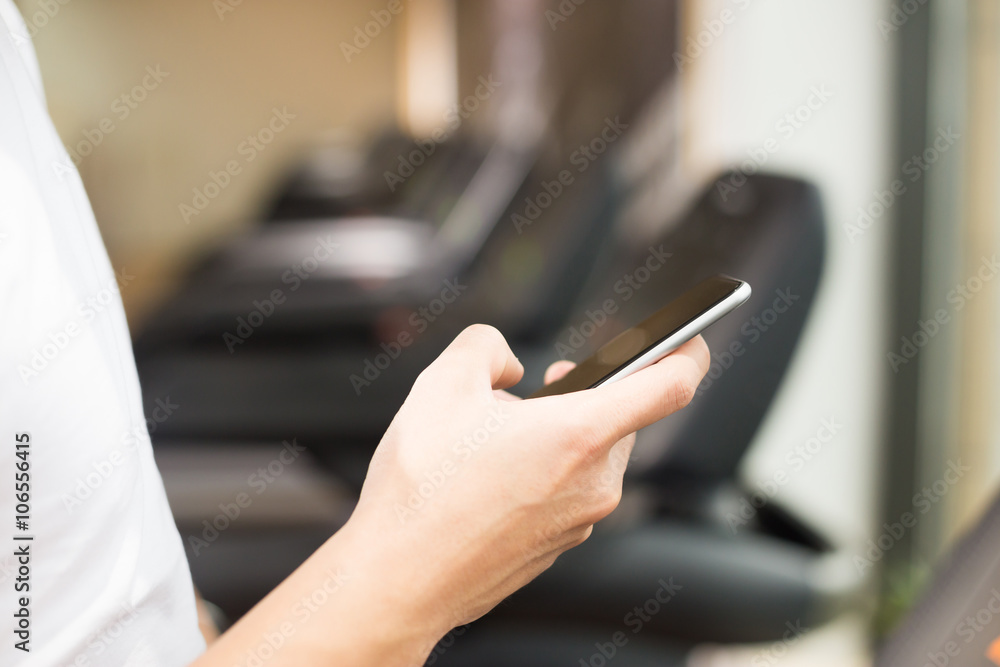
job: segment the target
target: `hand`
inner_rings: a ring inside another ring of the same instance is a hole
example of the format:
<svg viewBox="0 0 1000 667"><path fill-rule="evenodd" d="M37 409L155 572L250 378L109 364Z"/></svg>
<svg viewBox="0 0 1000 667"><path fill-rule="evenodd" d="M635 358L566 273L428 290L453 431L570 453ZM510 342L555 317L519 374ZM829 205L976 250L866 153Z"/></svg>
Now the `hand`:
<svg viewBox="0 0 1000 667"><path fill-rule="evenodd" d="M330 664L370 667L422 665L433 646L449 629L477 618L550 566L558 555L589 537L593 524L616 508L635 431L680 409L690 401L710 362L706 344L698 337L658 363L616 383L581 392L522 401L503 391L521 379L523 369L497 330L476 325L464 331L419 377L376 450L358 505L347 524L195 661L196 667L258 664L266 659L270 667L307 667ZM572 366L562 361L549 369L546 380L551 382Z"/></svg>
<svg viewBox="0 0 1000 667"><path fill-rule="evenodd" d="M467 328L419 377L374 454L356 511L342 532L354 534L357 547L375 551L370 557L408 589L408 597L421 603L417 618L436 627L429 630L439 636L458 625L474 620L549 567L559 554L585 541L594 524L616 508L622 493L622 478L634 441L634 432L688 405L710 362L706 344L699 336L653 366L620 381L583 392L526 400L517 399L503 390L519 382L524 370L496 329L480 325ZM561 361L550 369L546 379L551 382L573 366Z"/></svg>

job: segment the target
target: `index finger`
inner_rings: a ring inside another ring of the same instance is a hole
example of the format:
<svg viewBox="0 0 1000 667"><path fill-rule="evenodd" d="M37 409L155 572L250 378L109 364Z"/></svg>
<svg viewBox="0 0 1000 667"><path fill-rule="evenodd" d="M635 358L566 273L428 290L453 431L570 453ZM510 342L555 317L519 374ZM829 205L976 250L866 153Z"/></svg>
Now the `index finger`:
<svg viewBox="0 0 1000 667"><path fill-rule="evenodd" d="M693 398L699 384L709 368L710 356L707 345L701 336L697 336L658 362L621 380L578 393L590 403L587 411L600 433L614 442L687 406Z"/></svg>

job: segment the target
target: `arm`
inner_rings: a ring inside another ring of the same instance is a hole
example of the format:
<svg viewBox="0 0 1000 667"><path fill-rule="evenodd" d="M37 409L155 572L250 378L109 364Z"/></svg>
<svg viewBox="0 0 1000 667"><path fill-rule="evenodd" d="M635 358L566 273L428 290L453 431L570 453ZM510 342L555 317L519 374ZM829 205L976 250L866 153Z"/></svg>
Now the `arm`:
<svg viewBox="0 0 1000 667"><path fill-rule="evenodd" d="M199 590L195 586L194 591L199 629L207 645L211 645L219 636L219 631L208 607Z"/></svg>
<svg viewBox="0 0 1000 667"><path fill-rule="evenodd" d="M246 665L254 657L270 665L421 666L437 640L452 628L478 618L550 566L559 554L585 541L595 523L616 508L635 431L686 406L709 365L708 351L700 336L655 365L617 383L582 392L523 401L501 391L518 383L524 370L495 328L477 326L467 329L419 377L374 454L357 507L346 525L193 664L199 667Z"/></svg>

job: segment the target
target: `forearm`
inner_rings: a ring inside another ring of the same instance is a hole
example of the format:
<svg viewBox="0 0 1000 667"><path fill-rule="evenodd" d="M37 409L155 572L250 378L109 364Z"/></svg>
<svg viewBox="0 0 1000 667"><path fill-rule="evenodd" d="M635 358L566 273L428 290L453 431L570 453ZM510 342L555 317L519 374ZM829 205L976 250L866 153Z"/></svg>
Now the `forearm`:
<svg viewBox="0 0 1000 667"><path fill-rule="evenodd" d="M336 665L346 667L409 667L422 665L436 641L450 629L442 614L424 606L436 597L420 590L416 582L401 581L393 575L401 569L392 567L392 559L405 558L405 554L378 551L356 540L348 526L328 541L287 579L220 638L194 663L192 667L240 667L261 662L273 667L288 666Z"/></svg>
<svg viewBox="0 0 1000 667"><path fill-rule="evenodd" d="M479 325L466 330L419 377L377 448L352 518L345 527L206 652L195 667L295 666L334 665L341 667L420 667L438 640L453 627L475 620L551 565L559 554L587 539L593 524L614 510L621 496L622 474L634 440L629 434L687 405L711 361L703 340L690 341L664 360L621 381L591 390L522 401L502 391L518 382L524 370L497 330Z"/></svg>

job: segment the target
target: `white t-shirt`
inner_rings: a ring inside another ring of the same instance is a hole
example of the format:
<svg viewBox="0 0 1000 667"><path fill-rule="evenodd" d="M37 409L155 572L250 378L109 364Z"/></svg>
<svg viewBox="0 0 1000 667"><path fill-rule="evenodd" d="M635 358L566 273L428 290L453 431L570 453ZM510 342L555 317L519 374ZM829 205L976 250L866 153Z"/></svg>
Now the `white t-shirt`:
<svg viewBox="0 0 1000 667"><path fill-rule="evenodd" d="M190 571L152 455L118 282L130 277L116 276L109 262L82 184L48 116L37 64L23 20L10 0L0 0L0 528L0 665L137 665L176 666L188 664L206 648L198 630ZM27 527L17 528L16 474L28 472ZM29 614L30 653L17 649L19 614ZM163 396L158 420L182 408ZM30 446L17 449L20 434L30 435Z"/></svg>

